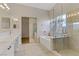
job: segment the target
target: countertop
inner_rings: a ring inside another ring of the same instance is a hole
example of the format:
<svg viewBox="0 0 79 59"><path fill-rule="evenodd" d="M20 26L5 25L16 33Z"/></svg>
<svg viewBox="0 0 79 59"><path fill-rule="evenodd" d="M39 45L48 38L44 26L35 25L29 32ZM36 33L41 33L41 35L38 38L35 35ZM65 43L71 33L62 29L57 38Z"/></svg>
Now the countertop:
<svg viewBox="0 0 79 59"><path fill-rule="evenodd" d="M63 38L66 38L70 36L67 35L64 35L55 37L51 36L40 36L40 38L43 38L48 40L51 39Z"/></svg>

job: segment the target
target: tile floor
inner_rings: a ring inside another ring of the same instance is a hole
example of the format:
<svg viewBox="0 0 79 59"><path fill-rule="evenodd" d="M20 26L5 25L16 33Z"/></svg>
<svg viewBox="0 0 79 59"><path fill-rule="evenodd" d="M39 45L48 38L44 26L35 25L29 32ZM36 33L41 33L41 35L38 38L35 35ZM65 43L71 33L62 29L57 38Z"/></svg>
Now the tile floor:
<svg viewBox="0 0 79 59"><path fill-rule="evenodd" d="M27 43L29 44L24 44L19 46L17 50L16 48L15 55L16 56L54 56L56 55L47 50L38 43Z"/></svg>
<svg viewBox="0 0 79 59"><path fill-rule="evenodd" d="M20 45L15 51L15 56L79 56L79 51L71 50L73 49L65 49L58 52L54 51L51 52L49 51L44 47L38 43L36 43L33 39L31 43L29 43Z"/></svg>
<svg viewBox="0 0 79 59"><path fill-rule="evenodd" d="M71 49L65 49L58 52L63 56L79 56L79 51L78 51Z"/></svg>

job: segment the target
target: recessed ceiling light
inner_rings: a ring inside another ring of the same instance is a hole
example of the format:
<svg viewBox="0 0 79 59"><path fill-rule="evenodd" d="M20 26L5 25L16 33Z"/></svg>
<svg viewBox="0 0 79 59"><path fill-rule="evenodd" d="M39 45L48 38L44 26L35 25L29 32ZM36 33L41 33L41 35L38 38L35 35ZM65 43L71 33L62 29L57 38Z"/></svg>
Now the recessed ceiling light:
<svg viewBox="0 0 79 59"><path fill-rule="evenodd" d="M6 3L3 4L5 7L6 8L9 10L10 9Z"/></svg>
<svg viewBox="0 0 79 59"><path fill-rule="evenodd" d="M2 5L0 5L1 8L4 9L6 8Z"/></svg>

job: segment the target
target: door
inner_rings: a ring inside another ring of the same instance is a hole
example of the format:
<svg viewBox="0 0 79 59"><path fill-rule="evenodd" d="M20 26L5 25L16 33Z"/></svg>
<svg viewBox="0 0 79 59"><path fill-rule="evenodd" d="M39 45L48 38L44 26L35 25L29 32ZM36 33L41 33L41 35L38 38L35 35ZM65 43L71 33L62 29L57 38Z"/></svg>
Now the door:
<svg viewBox="0 0 79 59"><path fill-rule="evenodd" d="M22 43L24 44L25 43L29 43L29 17L22 17Z"/></svg>

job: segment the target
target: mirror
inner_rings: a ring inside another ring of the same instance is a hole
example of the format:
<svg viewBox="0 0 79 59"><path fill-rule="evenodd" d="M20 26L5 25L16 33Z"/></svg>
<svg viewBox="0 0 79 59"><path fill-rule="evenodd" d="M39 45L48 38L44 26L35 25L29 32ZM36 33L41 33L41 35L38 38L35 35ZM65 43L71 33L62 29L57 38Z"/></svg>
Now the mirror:
<svg viewBox="0 0 79 59"><path fill-rule="evenodd" d="M1 28L4 29L10 29L10 18L8 17L2 17L1 20Z"/></svg>

